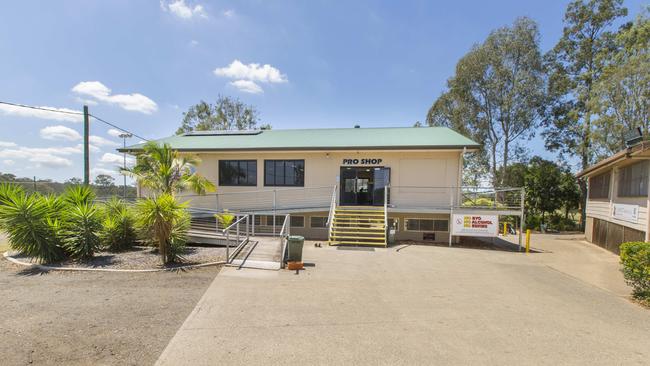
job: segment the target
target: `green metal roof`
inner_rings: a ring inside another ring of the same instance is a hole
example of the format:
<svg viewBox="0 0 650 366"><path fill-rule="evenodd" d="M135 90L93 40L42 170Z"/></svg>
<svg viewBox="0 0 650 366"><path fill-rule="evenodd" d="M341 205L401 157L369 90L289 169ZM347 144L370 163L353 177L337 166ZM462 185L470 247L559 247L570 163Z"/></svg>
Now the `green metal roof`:
<svg viewBox="0 0 650 366"><path fill-rule="evenodd" d="M158 143L169 143L173 148L181 151L286 150L351 150L366 149L370 150L397 149L476 149L481 145L451 129L444 127L396 127L394 128L349 128L266 130L256 131L199 131L189 134L173 136L157 140ZM136 151L142 148L143 144L128 146L125 151Z"/></svg>

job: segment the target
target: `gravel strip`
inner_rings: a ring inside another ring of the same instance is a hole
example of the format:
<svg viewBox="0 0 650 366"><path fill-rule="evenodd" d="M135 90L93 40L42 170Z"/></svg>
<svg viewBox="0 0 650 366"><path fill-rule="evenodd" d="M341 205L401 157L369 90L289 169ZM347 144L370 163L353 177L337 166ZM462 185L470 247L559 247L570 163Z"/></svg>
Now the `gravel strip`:
<svg viewBox="0 0 650 366"><path fill-rule="evenodd" d="M162 267L160 257L155 249L148 247L136 247L131 250L117 253L103 252L97 252L92 259L85 261L68 260L59 263L49 264L47 266L56 267L91 268L114 269L148 269L169 268L197 264L216 262L225 260L225 248L217 247L187 247L186 252L182 257L182 261ZM38 263L34 258L14 253L12 257L25 262Z"/></svg>

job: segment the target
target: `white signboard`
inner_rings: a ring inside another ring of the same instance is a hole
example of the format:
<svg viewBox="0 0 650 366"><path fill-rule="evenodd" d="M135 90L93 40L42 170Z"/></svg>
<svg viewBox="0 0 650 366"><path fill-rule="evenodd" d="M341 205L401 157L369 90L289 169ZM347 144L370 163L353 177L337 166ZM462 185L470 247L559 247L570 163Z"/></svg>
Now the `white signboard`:
<svg viewBox="0 0 650 366"><path fill-rule="evenodd" d="M452 225L452 235L457 236L477 236L494 237L498 235L499 227L498 215L457 214L453 214Z"/></svg>
<svg viewBox="0 0 650 366"><path fill-rule="evenodd" d="M621 204L614 203L612 210L612 217L617 219L634 223L638 223L638 217L639 205Z"/></svg>

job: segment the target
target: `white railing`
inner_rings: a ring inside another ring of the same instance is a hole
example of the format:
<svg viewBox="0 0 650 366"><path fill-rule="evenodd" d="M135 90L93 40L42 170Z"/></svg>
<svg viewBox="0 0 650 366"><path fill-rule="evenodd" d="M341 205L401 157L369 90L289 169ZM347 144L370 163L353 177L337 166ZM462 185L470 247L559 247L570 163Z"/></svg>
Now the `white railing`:
<svg viewBox="0 0 650 366"><path fill-rule="evenodd" d="M287 214L284 218L284 222L281 229L279 236L280 243L281 249L281 256L280 260L281 264L281 268L284 268L288 238L290 235L290 214Z"/></svg>
<svg viewBox="0 0 650 366"><path fill-rule="evenodd" d="M333 225L333 220L336 207L337 187L337 185L335 185L332 192L332 198L331 196L330 206L327 223L326 224L328 228L328 241L331 237Z"/></svg>
<svg viewBox="0 0 650 366"><path fill-rule="evenodd" d="M385 235L388 235L388 203L389 197L390 185L387 185L384 190L384 220L385 228L384 226Z"/></svg>
<svg viewBox="0 0 650 366"><path fill-rule="evenodd" d="M182 201L191 200L191 207L204 208L219 211L228 210L234 212L246 212L250 213L262 211L278 211L296 209L317 209L324 210L328 208L330 203L330 194L333 186L320 186L316 187L296 187L256 190L250 190L231 192L221 192L203 195L186 194L182 194L178 196Z"/></svg>
<svg viewBox="0 0 650 366"><path fill-rule="evenodd" d="M225 235L226 241L226 259L227 263L231 263L232 261L246 244L249 242L250 238L250 215L245 215L238 218L238 219L220 232ZM236 239L234 249L231 256L230 250L231 244L231 231L234 227L236 234ZM241 237L240 225L242 221L245 221L245 236Z"/></svg>
<svg viewBox="0 0 650 366"><path fill-rule="evenodd" d="M390 193L390 202L388 206L392 208L413 209L434 209L449 210L451 206L455 208L467 208L493 210L520 210L522 202L522 188L465 187L445 187L423 186L390 186L386 188Z"/></svg>

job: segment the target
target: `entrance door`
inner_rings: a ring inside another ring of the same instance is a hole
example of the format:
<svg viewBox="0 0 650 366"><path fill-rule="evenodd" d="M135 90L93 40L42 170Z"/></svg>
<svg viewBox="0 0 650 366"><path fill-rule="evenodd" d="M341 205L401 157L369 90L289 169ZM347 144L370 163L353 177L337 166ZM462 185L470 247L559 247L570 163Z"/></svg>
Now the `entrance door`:
<svg viewBox="0 0 650 366"><path fill-rule="evenodd" d="M390 172L390 168L378 167L341 167L341 171L340 178L341 182L340 201L340 205L384 205L384 189L389 184Z"/></svg>

